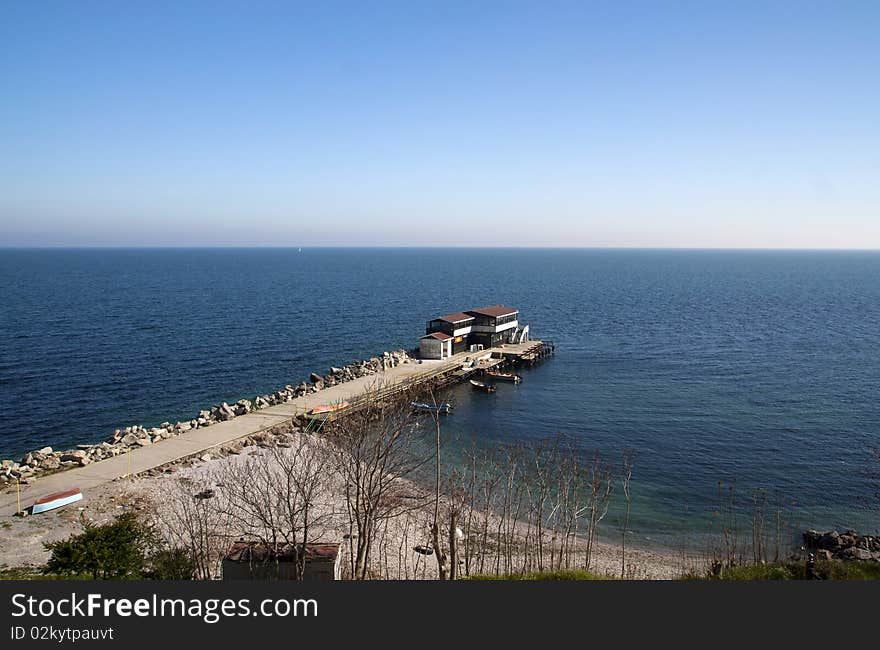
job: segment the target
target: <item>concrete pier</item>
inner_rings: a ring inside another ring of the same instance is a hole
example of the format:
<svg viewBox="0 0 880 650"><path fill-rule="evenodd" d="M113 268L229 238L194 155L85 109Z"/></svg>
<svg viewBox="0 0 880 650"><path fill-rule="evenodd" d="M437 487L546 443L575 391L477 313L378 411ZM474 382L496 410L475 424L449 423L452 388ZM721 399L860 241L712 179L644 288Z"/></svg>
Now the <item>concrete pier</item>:
<svg viewBox="0 0 880 650"><path fill-rule="evenodd" d="M201 454L305 415L317 406L345 401L354 403L366 393L376 391L388 393L435 383L446 383L464 378L456 373L462 370L478 371L481 366L480 359L498 359L531 363L543 345L539 340L475 352L463 352L443 360L399 365L378 374L365 376L305 395L290 402L273 406L206 427L191 430L181 435L143 447L132 448L125 454L81 467L44 476L21 488L22 507L27 508L36 500L53 493L79 487L88 500L88 490L104 483L151 470L181 459ZM0 495L0 518L13 515L18 508L15 488ZM345 416L341 410L336 417Z"/></svg>

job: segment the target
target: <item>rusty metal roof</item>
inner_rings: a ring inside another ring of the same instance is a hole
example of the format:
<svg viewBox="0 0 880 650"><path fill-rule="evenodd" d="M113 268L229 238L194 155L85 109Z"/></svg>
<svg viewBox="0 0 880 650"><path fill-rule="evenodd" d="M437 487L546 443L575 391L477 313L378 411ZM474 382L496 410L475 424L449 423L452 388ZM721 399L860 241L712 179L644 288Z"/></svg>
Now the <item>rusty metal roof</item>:
<svg viewBox="0 0 880 650"><path fill-rule="evenodd" d="M499 317L518 313L517 309L504 306L505 305L496 305L477 309L469 310L469 314L475 314L492 317Z"/></svg>
<svg viewBox="0 0 880 650"><path fill-rule="evenodd" d="M475 317L466 313L459 312L442 316L434 320L440 320L451 323L455 323L467 320L471 320Z"/></svg>
<svg viewBox="0 0 880 650"><path fill-rule="evenodd" d="M233 544L223 559L235 562L263 562L269 560L283 562L292 562L297 560L297 548L290 544L281 544L276 549L262 542L239 540ZM329 543L310 543L305 546L306 561L335 561L339 553L340 545Z"/></svg>

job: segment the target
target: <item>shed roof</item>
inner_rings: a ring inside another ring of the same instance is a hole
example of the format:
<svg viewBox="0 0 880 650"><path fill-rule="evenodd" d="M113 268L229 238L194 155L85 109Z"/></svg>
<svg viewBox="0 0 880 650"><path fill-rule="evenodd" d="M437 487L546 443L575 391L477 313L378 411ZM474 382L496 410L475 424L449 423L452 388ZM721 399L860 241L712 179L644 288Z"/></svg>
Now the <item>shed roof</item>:
<svg viewBox="0 0 880 650"><path fill-rule="evenodd" d="M499 317L518 313L517 309L500 305L495 305L478 309L469 310L468 313L482 315L492 317Z"/></svg>
<svg viewBox="0 0 880 650"><path fill-rule="evenodd" d="M275 549L263 542L239 540L233 544L223 559L235 562L262 562L269 560L284 562L292 562L297 560L297 547L290 544L284 544ZM306 561L335 561L339 553L340 545L329 543L309 543L305 545Z"/></svg>
<svg viewBox="0 0 880 650"><path fill-rule="evenodd" d="M437 318L436 320L440 320L452 323L455 323L467 320L472 320L475 316L462 312L445 315Z"/></svg>
<svg viewBox="0 0 880 650"><path fill-rule="evenodd" d="M435 332L433 333L427 334L421 338L434 338L442 341L447 340L453 337L445 333L439 332Z"/></svg>

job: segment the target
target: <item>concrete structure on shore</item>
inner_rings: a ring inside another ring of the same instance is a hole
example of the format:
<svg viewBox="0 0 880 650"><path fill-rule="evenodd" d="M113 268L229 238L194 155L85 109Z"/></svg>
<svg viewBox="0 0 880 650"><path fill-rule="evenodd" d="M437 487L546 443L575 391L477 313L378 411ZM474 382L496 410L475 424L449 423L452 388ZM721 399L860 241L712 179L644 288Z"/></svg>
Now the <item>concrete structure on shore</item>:
<svg viewBox="0 0 880 650"><path fill-rule="evenodd" d="M299 548L291 544L282 544L276 549L263 542L239 540L232 545L222 561L222 580L299 580L298 567ZM341 580L341 545L337 543L306 543L305 548L305 557L302 580Z"/></svg>

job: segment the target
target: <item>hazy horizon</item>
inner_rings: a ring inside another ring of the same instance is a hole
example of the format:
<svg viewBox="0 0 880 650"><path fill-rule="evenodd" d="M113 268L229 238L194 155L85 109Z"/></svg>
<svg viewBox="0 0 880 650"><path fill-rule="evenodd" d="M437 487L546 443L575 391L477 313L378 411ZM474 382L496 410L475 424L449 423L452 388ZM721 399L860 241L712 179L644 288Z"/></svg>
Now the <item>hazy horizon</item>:
<svg viewBox="0 0 880 650"><path fill-rule="evenodd" d="M48 245L10 245L0 244L0 250L106 250L123 249L146 250L178 249L209 250L237 249L244 250L278 249L283 250L306 249L360 249L371 250L376 249L399 250L419 249L434 250L582 250L609 251L619 250L636 251L687 251L798 252L857 252L880 253L880 248L818 248L796 247L783 248L779 247L712 247L654 246L563 246L545 245L539 246L471 245L450 245L442 246L420 245L364 245L360 244L342 245L319 244L311 245L282 244L252 245L179 245L175 244L159 245L84 245L70 244Z"/></svg>
<svg viewBox="0 0 880 650"><path fill-rule="evenodd" d="M63 4L5 3L0 13L0 247L463 247L838 250L880 250L880 40L880 4L856 1L831 3L744 2L729 6L642 1L624 6L576 2L415 5L407 3L293 5L286 3Z"/></svg>

